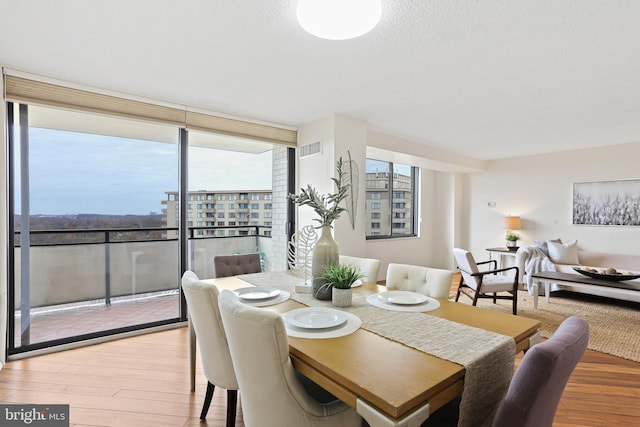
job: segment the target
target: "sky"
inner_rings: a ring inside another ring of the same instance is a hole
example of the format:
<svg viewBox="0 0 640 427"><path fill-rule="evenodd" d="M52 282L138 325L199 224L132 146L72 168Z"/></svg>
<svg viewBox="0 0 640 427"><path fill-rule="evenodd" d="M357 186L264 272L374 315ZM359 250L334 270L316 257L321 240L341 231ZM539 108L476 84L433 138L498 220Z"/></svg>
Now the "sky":
<svg viewBox="0 0 640 427"><path fill-rule="evenodd" d="M370 159L366 159L366 173L389 172L389 162L382 161ZM407 176L410 176L411 172L411 166L394 163L394 172L400 174Z"/></svg>
<svg viewBox="0 0 640 427"><path fill-rule="evenodd" d="M161 201L166 199L165 191L178 191L178 164L177 145L161 142L154 142L57 130L30 128L29 141L29 162L30 214L56 215L86 213L109 214L114 215L160 213L162 209ZM271 152L255 154L192 147L189 151L189 190L258 190L271 189ZM16 155L16 211L20 211L19 149Z"/></svg>

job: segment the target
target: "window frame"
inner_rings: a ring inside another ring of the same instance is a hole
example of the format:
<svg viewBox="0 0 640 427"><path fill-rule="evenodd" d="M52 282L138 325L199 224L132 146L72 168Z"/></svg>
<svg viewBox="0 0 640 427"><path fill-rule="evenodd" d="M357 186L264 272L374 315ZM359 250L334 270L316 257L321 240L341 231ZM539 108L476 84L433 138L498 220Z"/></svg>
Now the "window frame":
<svg viewBox="0 0 640 427"><path fill-rule="evenodd" d="M419 167L407 165L402 166L409 166L411 171L411 178L410 176L412 198L410 199L403 197L403 204L406 208L407 200L410 200L412 220L409 223L411 228L410 233L394 234L394 230L404 230L408 227L394 227L394 220L400 219L395 217L395 210L394 206L400 202L394 202L395 193L402 192L404 195L405 191L394 188L394 162L366 157L366 161L371 160L387 164L389 166L386 189L382 190L377 188L372 190L372 194L379 194L384 193L388 194L388 219L383 218L383 215L375 219L371 217L372 211L368 204L365 205L365 216L369 222L383 223L387 222L388 234L381 233L379 230L384 229L384 227L376 228L371 228L371 234L365 236L366 240L377 240L418 237L419 210ZM371 204L377 203L382 207L381 199L372 197L371 200L377 200ZM365 192L369 191L365 188Z"/></svg>

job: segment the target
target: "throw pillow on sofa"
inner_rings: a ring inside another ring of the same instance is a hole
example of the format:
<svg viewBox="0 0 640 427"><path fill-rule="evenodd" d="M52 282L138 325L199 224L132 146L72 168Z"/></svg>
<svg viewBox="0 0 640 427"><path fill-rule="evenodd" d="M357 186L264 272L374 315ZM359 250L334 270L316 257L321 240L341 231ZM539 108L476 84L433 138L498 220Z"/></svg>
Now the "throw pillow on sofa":
<svg viewBox="0 0 640 427"><path fill-rule="evenodd" d="M577 240L565 243L558 243L551 240L546 241L548 248L549 253L549 257L553 263L561 264L578 265L579 263L578 255Z"/></svg>
<svg viewBox="0 0 640 427"><path fill-rule="evenodd" d="M534 240L534 246L538 248L548 257L549 257L549 253L547 241L540 241ZM558 239L553 239L548 241L559 243L563 243L559 237Z"/></svg>

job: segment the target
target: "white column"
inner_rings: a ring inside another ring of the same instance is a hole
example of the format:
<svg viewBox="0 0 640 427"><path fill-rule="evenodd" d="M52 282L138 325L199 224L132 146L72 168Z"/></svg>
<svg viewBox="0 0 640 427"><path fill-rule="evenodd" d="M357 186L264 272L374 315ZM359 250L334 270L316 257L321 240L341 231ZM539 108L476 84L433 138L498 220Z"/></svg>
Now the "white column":
<svg viewBox="0 0 640 427"><path fill-rule="evenodd" d="M346 211L334 224L333 234L340 247L340 253L349 255L362 257L366 256L365 221L365 171L367 136L367 124L363 121L342 115L334 114L301 126L298 130L298 147L317 142L321 142L321 152L300 158L298 149L297 184L298 189L311 183L321 194L334 193L336 188L330 178L335 176L335 164L341 156L344 162L349 160L349 153L359 169L357 208L353 227ZM302 207L298 209L298 229L310 224L315 226L319 224L311 219L318 217L311 208Z"/></svg>

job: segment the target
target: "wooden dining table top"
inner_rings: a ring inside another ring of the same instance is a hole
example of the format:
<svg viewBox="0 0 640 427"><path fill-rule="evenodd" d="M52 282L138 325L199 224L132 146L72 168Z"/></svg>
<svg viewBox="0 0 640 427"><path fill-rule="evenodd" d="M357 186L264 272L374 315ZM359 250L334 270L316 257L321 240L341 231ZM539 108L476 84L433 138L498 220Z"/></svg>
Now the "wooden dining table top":
<svg viewBox="0 0 640 427"><path fill-rule="evenodd" d="M291 359L294 367L347 404L355 408L357 399L364 400L392 419L400 419L428 402L431 413L463 393L465 369L462 365L425 353L361 328L355 332L339 338L321 339L311 339L288 337ZM427 314L512 337L516 345L516 353L529 348L530 337L535 335L542 324L536 320L439 299L440 307ZM233 290L248 286L246 282L237 277L207 279L221 290ZM367 295L387 291L387 287L365 282L361 287L353 288L354 294ZM263 308L283 313L305 305L290 299L284 302Z"/></svg>

